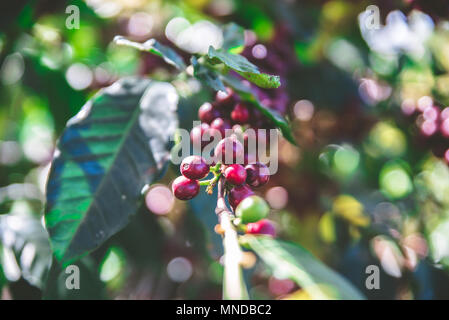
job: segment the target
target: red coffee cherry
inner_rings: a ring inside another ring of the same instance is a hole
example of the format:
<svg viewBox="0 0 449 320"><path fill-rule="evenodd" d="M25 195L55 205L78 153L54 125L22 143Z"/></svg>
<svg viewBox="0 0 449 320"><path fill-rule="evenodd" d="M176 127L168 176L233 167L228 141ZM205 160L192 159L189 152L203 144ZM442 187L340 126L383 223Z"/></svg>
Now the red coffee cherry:
<svg viewBox="0 0 449 320"><path fill-rule="evenodd" d="M228 199L229 203L234 210L235 210L239 203L246 198L255 194L254 193L253 191L248 185L244 184L243 185L237 186L233 188L230 190Z"/></svg>
<svg viewBox="0 0 449 320"><path fill-rule="evenodd" d="M198 110L198 114L199 118L201 121L209 124L215 119L221 116L221 112L214 106L210 103L209 102L205 102Z"/></svg>
<svg viewBox="0 0 449 320"><path fill-rule="evenodd" d="M267 166L261 163L252 163L254 164L250 164L245 167L247 175L246 181L248 185L252 186L253 187L259 187L267 183L269 180L270 175L269 170Z"/></svg>
<svg viewBox="0 0 449 320"><path fill-rule="evenodd" d="M225 168L223 174L227 181L232 184L235 185L240 185L244 183L246 179L247 175L245 168L242 165L238 164L231 164Z"/></svg>
<svg viewBox="0 0 449 320"><path fill-rule="evenodd" d="M443 136L447 138L449 137L449 118L443 120L440 126L440 131Z"/></svg>
<svg viewBox="0 0 449 320"><path fill-rule="evenodd" d="M222 139L225 138L227 129L231 129L231 125L229 121L222 118L217 118L211 122L210 127L212 129L218 130L220 133Z"/></svg>
<svg viewBox="0 0 449 320"><path fill-rule="evenodd" d="M202 138L209 129L209 125L206 123L201 123L201 125L196 126L191 130L190 135L191 142L194 146L199 145L202 147L206 146L209 142L210 141L203 141Z"/></svg>
<svg viewBox="0 0 449 320"><path fill-rule="evenodd" d="M246 233L249 234L259 234L268 235L274 237L276 236L276 230L273 223L270 220L264 219L261 220L253 223L248 223L246 226Z"/></svg>
<svg viewBox="0 0 449 320"><path fill-rule="evenodd" d="M236 104L232 112L231 113L231 119L236 123L240 124L244 124L248 122L250 117L249 111L247 107L241 103L237 103L239 104Z"/></svg>
<svg viewBox="0 0 449 320"><path fill-rule="evenodd" d="M201 179L205 177L209 174L209 166L203 157L195 155L184 158L180 166L181 174L190 179Z"/></svg>
<svg viewBox="0 0 449 320"><path fill-rule="evenodd" d="M242 144L234 137L229 137L220 141L215 148L214 153L215 158L220 161L224 164L232 164L237 162L235 161L243 161L244 155L244 149Z"/></svg>
<svg viewBox="0 0 449 320"><path fill-rule="evenodd" d="M181 200L189 200L196 196L199 192L200 188L199 183L197 180L193 180L185 177L183 176L179 176L173 181L172 186L172 191L176 198L180 199Z"/></svg>
<svg viewBox="0 0 449 320"><path fill-rule="evenodd" d="M220 91L219 90L216 94L215 104L220 107L232 107L236 100L233 90L230 88L226 88L226 92Z"/></svg>

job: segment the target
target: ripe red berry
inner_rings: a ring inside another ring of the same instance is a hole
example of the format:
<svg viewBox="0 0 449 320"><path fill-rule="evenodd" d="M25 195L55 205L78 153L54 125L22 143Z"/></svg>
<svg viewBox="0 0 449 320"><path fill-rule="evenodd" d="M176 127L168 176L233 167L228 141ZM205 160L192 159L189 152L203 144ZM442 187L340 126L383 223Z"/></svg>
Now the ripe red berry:
<svg viewBox="0 0 449 320"><path fill-rule="evenodd" d="M435 121L427 120L426 120L421 124L420 129L422 134L427 137L432 136L437 130L437 124Z"/></svg>
<svg viewBox="0 0 449 320"><path fill-rule="evenodd" d="M221 112L214 106L210 103L209 102L205 102L198 110L198 114L199 118L201 121L209 124L215 119L221 116Z"/></svg>
<svg viewBox="0 0 449 320"><path fill-rule="evenodd" d="M236 101L234 93L232 89L230 88L226 88L226 92L220 91L217 92L215 101L218 106L223 107L231 107L235 102Z"/></svg>
<svg viewBox="0 0 449 320"><path fill-rule="evenodd" d="M206 162L204 158L200 156L193 155L185 158L182 162L180 166L181 174L190 179L201 179L207 176L209 172L209 166Z"/></svg>
<svg viewBox="0 0 449 320"><path fill-rule="evenodd" d="M440 127L440 131L443 136L447 138L448 136L449 138L449 118L446 119L442 122Z"/></svg>
<svg viewBox="0 0 449 320"><path fill-rule="evenodd" d="M231 119L236 123L240 124L244 124L248 122L250 116L249 111L246 106L241 103L237 103L239 104L236 104L232 112L231 113Z"/></svg>
<svg viewBox="0 0 449 320"><path fill-rule="evenodd" d="M260 220L260 221L252 223L248 223L246 226L246 233L249 234L259 234L268 235L274 237L276 236L276 230L273 224L270 220L264 219Z"/></svg>
<svg viewBox="0 0 449 320"><path fill-rule="evenodd" d="M211 122L210 127L212 129L218 130L220 134L222 139L225 138L227 129L231 129L231 125L229 121L221 118L217 118Z"/></svg>
<svg viewBox="0 0 449 320"><path fill-rule="evenodd" d="M244 158L244 164L245 166L249 164L257 162L257 155L253 153L249 152L247 153L245 153Z"/></svg>
<svg viewBox="0 0 449 320"><path fill-rule="evenodd" d="M196 126L192 129L190 133L190 137L191 141L194 146L199 146L203 147L209 143L206 138L203 142L203 137L205 134L209 129L209 125L206 123L201 123L201 125Z"/></svg>
<svg viewBox="0 0 449 320"><path fill-rule="evenodd" d="M245 167L247 175L246 181L248 185L252 186L253 187L259 187L267 183L269 180L270 175L269 170L267 166L261 163L253 163L255 164L250 164Z"/></svg>
<svg viewBox="0 0 449 320"><path fill-rule="evenodd" d="M185 177L183 176L179 176L173 181L172 186L172 191L175 196L176 197L181 200L189 200L196 196L199 192L200 188L199 183L197 180L193 180Z"/></svg>
<svg viewBox="0 0 449 320"><path fill-rule="evenodd" d="M221 161L224 164L243 163L244 159L244 149L242 144L234 137L229 137L220 141L215 148L214 155L217 161Z"/></svg>
<svg viewBox="0 0 449 320"><path fill-rule="evenodd" d="M240 185L244 183L246 179L247 175L245 168L242 165L238 164L231 164L225 168L223 173L226 180L230 183L234 185Z"/></svg>
<svg viewBox="0 0 449 320"><path fill-rule="evenodd" d="M230 190L228 199L229 203L234 210L235 210L239 203L246 198L255 194L254 193L253 191L248 185L244 184L243 185L237 186L233 188Z"/></svg>

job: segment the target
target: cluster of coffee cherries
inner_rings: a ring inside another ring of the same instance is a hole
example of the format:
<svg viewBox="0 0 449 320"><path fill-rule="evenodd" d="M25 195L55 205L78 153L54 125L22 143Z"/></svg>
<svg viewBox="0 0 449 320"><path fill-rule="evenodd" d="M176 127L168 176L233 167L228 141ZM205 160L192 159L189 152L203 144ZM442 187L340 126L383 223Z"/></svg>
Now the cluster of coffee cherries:
<svg viewBox="0 0 449 320"><path fill-rule="evenodd" d="M423 144L428 146L429 144L435 156L444 158L447 163L449 163L449 107L444 108L434 105L430 97L422 97L418 103L417 108L410 108L409 114L417 114L415 121L420 131ZM402 105L403 111L407 113L406 104Z"/></svg>
<svg viewBox="0 0 449 320"><path fill-rule="evenodd" d="M200 185L207 185L207 193L211 193L219 178L224 180L228 203L234 211L235 215L244 226L245 232L251 234L264 234L274 236L276 232L273 225L269 220L263 219L269 214L269 208L265 200L255 194L253 190L266 184L269 180L270 175L268 167L257 160L257 150L249 150L250 139L255 139L254 146L266 146L269 139L264 129L270 128L260 113L253 108L249 108L242 102L238 98L230 88L226 93L218 92L214 103L204 103L197 112L202 123L192 129L190 135L191 143L202 150L213 141L213 137L221 137L213 150L213 156L207 159L198 155L192 155L185 158L180 165L181 176L177 177L172 184L172 191L176 198L183 200L189 200L193 198L199 193ZM249 135L245 132L249 128L254 129L255 134ZM200 181L207 177L211 172L214 178ZM263 138L262 144L257 143Z"/></svg>

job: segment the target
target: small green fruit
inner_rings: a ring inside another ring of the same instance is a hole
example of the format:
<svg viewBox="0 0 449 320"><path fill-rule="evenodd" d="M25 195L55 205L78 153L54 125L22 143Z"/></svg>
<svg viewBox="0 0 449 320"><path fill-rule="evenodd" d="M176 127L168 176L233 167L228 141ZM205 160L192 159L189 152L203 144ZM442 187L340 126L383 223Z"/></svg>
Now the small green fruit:
<svg viewBox="0 0 449 320"><path fill-rule="evenodd" d="M270 209L268 205L265 200L258 196L254 195L243 199L239 204L236 209L236 216L240 218L242 223L246 224L247 223L256 222L264 218L268 215Z"/></svg>

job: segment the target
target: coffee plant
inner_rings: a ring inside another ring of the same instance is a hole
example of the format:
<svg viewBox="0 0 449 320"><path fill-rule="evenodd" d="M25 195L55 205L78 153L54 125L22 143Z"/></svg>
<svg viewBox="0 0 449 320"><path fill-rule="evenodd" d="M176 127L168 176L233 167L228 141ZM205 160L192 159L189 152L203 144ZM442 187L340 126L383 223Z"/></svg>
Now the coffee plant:
<svg viewBox="0 0 449 320"><path fill-rule="evenodd" d="M161 1L65 0L51 5L47 2L8 3L0 22L0 253L0 295L2 299L362 299L448 299L449 235L449 72L447 4L422 1L283 1L249 0Z"/></svg>
<svg viewBox="0 0 449 320"><path fill-rule="evenodd" d="M310 288L311 297L326 298L326 293L315 284L326 278L338 283L338 298L362 298L361 294L340 276L321 264L302 249L276 239L274 223L267 219L270 209L266 201L253 190L267 183L270 175L267 165L257 160L262 150L275 143L276 135L266 133L266 129L277 128L291 144L295 143L288 121L283 117L286 107L264 93L263 89L275 90L281 86L281 77L264 73L242 55L229 52L232 47L244 45L243 29L235 25L228 25L222 48L209 47L207 54L191 56L189 65L175 50L151 39L139 44L118 35L114 40L116 45L127 46L162 57L165 62L177 69L176 78L194 77L216 93L215 100L201 105L198 109L198 117L202 123L190 130L190 141L201 153L211 144L215 146L211 156L191 155L184 158L180 165L181 175L172 182L172 192L179 200L190 200L203 191L211 195L216 189L216 210L202 214L216 215L217 224L215 231L223 237L224 257L223 299L245 299L249 297L241 269L250 250L262 257L270 268L281 268L284 263L292 264L286 275L305 288ZM133 77L119 80L102 90L87 102L78 114L70 120L59 140L52 163L47 184L47 201L45 211L45 222L50 238L55 259L64 268L96 249L126 225L136 212L150 185L159 179L170 159L170 150L178 125L176 113L179 98L175 86L169 81L158 81L143 77ZM299 266L294 259L310 261L311 266Z"/></svg>

